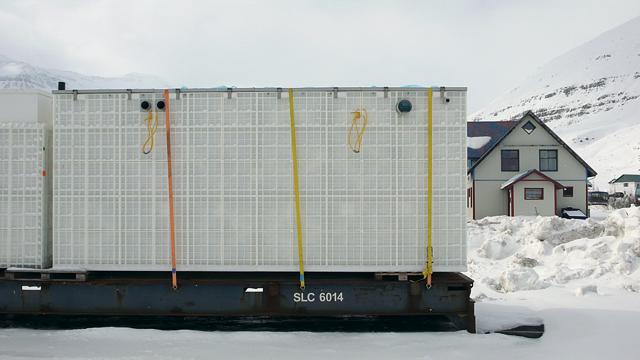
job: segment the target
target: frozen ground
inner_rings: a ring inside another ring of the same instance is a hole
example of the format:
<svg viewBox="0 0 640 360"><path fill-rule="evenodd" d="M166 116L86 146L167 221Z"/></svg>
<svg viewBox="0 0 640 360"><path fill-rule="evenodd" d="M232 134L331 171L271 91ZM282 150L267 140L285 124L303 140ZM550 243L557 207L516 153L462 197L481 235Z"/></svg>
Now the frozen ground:
<svg viewBox="0 0 640 360"><path fill-rule="evenodd" d="M469 224L469 273L476 281L473 295L477 301L478 328L487 331L513 326L521 322L532 323L544 321L547 330L543 338L534 340L497 334L472 335L465 332L447 333L331 333L212 332L139 330L121 328L102 328L63 331L12 329L0 329L0 359L95 359L106 358L129 359L211 359L215 358L318 359L364 358L369 359L570 359L637 359L637 329L640 323L640 208L612 211L593 209L593 219L585 221L550 218L515 218L499 217L484 219Z"/></svg>

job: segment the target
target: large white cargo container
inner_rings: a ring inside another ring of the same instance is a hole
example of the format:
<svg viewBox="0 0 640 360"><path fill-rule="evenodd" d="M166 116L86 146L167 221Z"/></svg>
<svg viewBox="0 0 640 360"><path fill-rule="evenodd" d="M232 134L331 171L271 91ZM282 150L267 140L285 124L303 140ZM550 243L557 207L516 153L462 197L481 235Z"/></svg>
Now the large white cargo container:
<svg viewBox="0 0 640 360"><path fill-rule="evenodd" d="M51 233L50 228L51 206L51 178L48 170L51 159L51 150L52 96L43 92L32 90L0 90L0 106L2 110L0 114L0 267L32 268L37 269L50 267L52 262L51 255Z"/></svg>
<svg viewBox="0 0 640 360"><path fill-rule="evenodd" d="M427 227L427 88L310 88L294 90L304 252L306 271L422 272L426 259ZM271 89L190 89L170 92L170 107L178 271L298 271L298 258L292 170L289 102L287 90ZM54 245L54 266L60 268L81 268L91 270L170 270L170 249L164 112L160 112L154 150L147 156L140 149L147 135L146 112L141 110L141 101L148 100L153 104L162 99L161 90L54 91L55 114ZM465 188L466 154L466 88L434 88L433 95L433 233L434 271L466 271ZM352 152L346 143L354 112L364 108L369 115L360 153ZM396 109L400 100L409 100L413 109L403 114Z"/></svg>

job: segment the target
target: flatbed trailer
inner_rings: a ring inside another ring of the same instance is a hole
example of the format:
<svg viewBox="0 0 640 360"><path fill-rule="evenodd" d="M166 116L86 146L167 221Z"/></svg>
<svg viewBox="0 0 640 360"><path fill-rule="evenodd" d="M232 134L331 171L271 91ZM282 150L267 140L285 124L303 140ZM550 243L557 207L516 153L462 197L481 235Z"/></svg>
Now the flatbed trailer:
<svg viewBox="0 0 640 360"><path fill-rule="evenodd" d="M287 328L313 331L348 330L352 324L379 320L383 324L381 329L394 331L439 329L475 331L474 303L470 296L473 280L460 273L434 273L432 288L427 288L420 274L394 273L307 273L307 287L301 291L296 273L224 273L202 272L180 273L179 289L173 290L166 273L150 272L97 272L0 269L0 325L30 324L60 327L72 326L73 322L101 326L121 326L167 328L193 328L219 330L230 324L246 324L249 330ZM448 326L434 325L442 324L444 319Z"/></svg>

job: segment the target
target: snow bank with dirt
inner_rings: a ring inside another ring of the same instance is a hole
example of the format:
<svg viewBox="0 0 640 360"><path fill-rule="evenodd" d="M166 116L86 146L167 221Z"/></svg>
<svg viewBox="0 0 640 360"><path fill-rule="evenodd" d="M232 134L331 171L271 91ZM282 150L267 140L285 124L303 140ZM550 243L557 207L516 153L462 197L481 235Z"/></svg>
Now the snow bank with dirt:
<svg viewBox="0 0 640 360"><path fill-rule="evenodd" d="M469 276L489 292L504 293L544 289L550 287L564 287L579 296L597 294L600 287L615 288L633 292L640 292L640 208L633 207L609 212L600 219L571 220L554 217L490 217L468 223L469 251ZM482 293L480 297L489 295Z"/></svg>

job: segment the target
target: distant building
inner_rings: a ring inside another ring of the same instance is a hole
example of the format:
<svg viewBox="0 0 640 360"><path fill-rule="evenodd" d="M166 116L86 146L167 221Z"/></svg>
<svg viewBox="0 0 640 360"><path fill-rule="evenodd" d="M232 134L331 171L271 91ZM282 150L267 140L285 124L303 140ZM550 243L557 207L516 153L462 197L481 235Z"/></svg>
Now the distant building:
<svg viewBox="0 0 640 360"><path fill-rule="evenodd" d="M619 192L629 195L634 198L640 198L640 175L632 174L624 174L610 181L609 182L609 193L612 194Z"/></svg>
<svg viewBox="0 0 640 360"><path fill-rule="evenodd" d="M468 171L467 204L469 218L478 219L488 216L506 215L513 216L547 216L560 215L561 209L571 207L588 214L587 194L589 178L598 174L560 138L533 113L529 110L518 121L490 122L469 122L467 131L468 137Z"/></svg>

